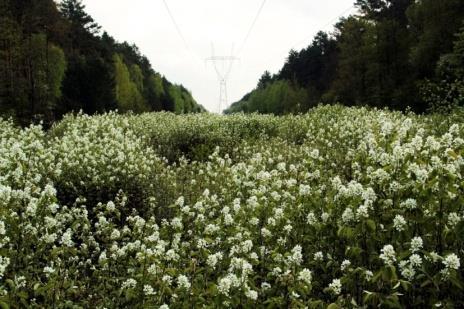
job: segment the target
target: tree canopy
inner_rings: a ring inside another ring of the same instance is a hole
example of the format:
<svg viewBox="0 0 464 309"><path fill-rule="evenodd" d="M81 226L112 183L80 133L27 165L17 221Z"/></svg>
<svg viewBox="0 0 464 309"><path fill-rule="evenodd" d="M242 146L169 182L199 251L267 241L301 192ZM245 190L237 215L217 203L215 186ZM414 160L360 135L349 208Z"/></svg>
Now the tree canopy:
<svg viewBox="0 0 464 309"><path fill-rule="evenodd" d="M279 114L296 111L290 102L283 100L269 111L269 101L274 99L263 95L272 84L287 81L286 85L293 89L304 89L299 100L300 104L296 112L303 112L320 103L338 103L346 105L362 105L402 110L410 108L418 112L423 112L451 96L455 102L460 96L450 93L451 89L462 89L457 86L463 84L462 65L463 54L461 29L464 25L464 0L356 0L355 4L359 10L358 14L340 19L336 24L332 33L319 32L309 46L300 51L291 50L281 70L272 76L267 70L255 89L241 100L233 104L226 112L252 111ZM464 105L464 101L459 99L454 105ZM261 96L268 101L255 99Z"/></svg>
<svg viewBox="0 0 464 309"><path fill-rule="evenodd" d="M137 47L126 42L119 43L101 28L91 16L85 12L85 7L81 0L64 0L58 5L52 0L0 0L0 115L11 117L21 124L27 124L33 121L44 121L47 125L52 123L66 113L82 111L91 114L117 109L122 112L127 111L139 112L164 110L184 113L204 111L203 107L197 104L189 92L185 88L171 83L153 69L147 57L143 56Z"/></svg>

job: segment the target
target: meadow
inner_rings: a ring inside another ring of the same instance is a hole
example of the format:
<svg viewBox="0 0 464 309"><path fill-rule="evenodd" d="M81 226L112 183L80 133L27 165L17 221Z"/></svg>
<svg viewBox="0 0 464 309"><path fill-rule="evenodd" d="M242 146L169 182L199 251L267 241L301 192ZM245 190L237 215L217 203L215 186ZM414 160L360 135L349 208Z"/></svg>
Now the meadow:
<svg viewBox="0 0 464 309"><path fill-rule="evenodd" d="M46 131L39 125L20 128L7 120L0 120L0 308L7 308L296 308L455 308L464 307L463 269L460 263L464 254L464 190L463 169L464 135L463 114L459 112L449 115L419 115L382 110L333 106L320 106L303 115L286 116L246 115L223 116L203 114L177 116L169 113L149 113L138 115L105 114L96 116L69 115Z"/></svg>

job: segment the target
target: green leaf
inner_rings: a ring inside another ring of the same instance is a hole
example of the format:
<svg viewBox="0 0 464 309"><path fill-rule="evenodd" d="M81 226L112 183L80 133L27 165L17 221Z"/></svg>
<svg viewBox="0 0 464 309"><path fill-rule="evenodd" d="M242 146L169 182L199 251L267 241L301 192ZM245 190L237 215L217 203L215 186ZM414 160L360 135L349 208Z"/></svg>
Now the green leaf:
<svg viewBox="0 0 464 309"><path fill-rule="evenodd" d="M11 290L14 290L15 286L15 284L13 280L9 279L8 278L5 282Z"/></svg>
<svg viewBox="0 0 464 309"><path fill-rule="evenodd" d="M408 281L400 280L401 285L402 287L406 292L410 290L412 286L413 285L409 282Z"/></svg>
<svg viewBox="0 0 464 309"><path fill-rule="evenodd" d="M374 221L370 219L365 221L367 229L368 232L375 232L376 228L376 225Z"/></svg>
<svg viewBox="0 0 464 309"><path fill-rule="evenodd" d="M395 281L397 280L397 276L395 267L393 266L386 266L382 271L382 279L385 281Z"/></svg>
<svg viewBox="0 0 464 309"><path fill-rule="evenodd" d="M459 235L464 235L464 221L461 220L457 225L455 229L456 230L456 234Z"/></svg>
<svg viewBox="0 0 464 309"><path fill-rule="evenodd" d="M421 284L421 288L423 288L431 284L432 284L431 280L427 280L425 281Z"/></svg>
<svg viewBox="0 0 464 309"><path fill-rule="evenodd" d="M349 240L354 238L354 232L353 228L344 226L341 226L338 231L337 234L340 238L344 238Z"/></svg>
<svg viewBox="0 0 464 309"><path fill-rule="evenodd" d="M461 290L463 289L463 287L460 281L453 275L452 277L451 275L449 279L452 284L452 285Z"/></svg>
<svg viewBox="0 0 464 309"><path fill-rule="evenodd" d="M0 309L9 309L10 307L8 304L2 301L0 301Z"/></svg>
<svg viewBox="0 0 464 309"><path fill-rule="evenodd" d="M331 304L326 308L329 309L338 309L341 307L337 305L338 304L333 303Z"/></svg>

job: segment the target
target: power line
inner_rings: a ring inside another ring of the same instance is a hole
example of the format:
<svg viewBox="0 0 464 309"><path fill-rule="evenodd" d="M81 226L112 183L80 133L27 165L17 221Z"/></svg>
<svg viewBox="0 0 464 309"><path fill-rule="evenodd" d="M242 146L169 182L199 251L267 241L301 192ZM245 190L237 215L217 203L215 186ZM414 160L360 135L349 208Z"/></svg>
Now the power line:
<svg viewBox="0 0 464 309"><path fill-rule="evenodd" d="M341 13L340 14L333 18L321 27L318 28L321 29L317 31L319 31L331 25L341 17L343 16L354 8L355 8L355 5L352 5L346 9ZM313 38L315 34L312 34L311 36L292 44L290 49L292 49L297 46L303 43L308 41L308 39ZM272 56L265 61L267 62L274 58L283 54L284 53L288 53L289 49L286 49L279 52L279 53L274 56Z"/></svg>
<svg viewBox="0 0 464 309"><path fill-rule="evenodd" d="M251 25L243 42L238 52L238 55L240 55L248 40L256 24L263 9L265 5L267 0L263 0L263 1L260 7L259 8L257 13Z"/></svg>
<svg viewBox="0 0 464 309"><path fill-rule="evenodd" d="M177 32L183 43L185 48L189 54L201 63L202 63L202 60L200 56L195 52L191 49L180 28L178 23L177 23L173 13L172 12L166 1L167 0L163 0L163 3Z"/></svg>
<svg viewBox="0 0 464 309"><path fill-rule="evenodd" d="M320 29L319 31L329 26L330 26L341 17L343 16L354 8L356 7L353 5L350 6L350 7L346 9L341 13L337 16L333 18L328 22L321 27L318 29ZM307 41L308 38L305 38L305 39L298 42L292 45L292 46L296 46ZM314 36L313 34L312 38Z"/></svg>
<svg viewBox="0 0 464 309"><path fill-rule="evenodd" d="M187 50L190 50L189 46L179 27L177 22L169 7L166 1L167 0L162 0L167 11L173 24L174 25L179 36L183 42Z"/></svg>

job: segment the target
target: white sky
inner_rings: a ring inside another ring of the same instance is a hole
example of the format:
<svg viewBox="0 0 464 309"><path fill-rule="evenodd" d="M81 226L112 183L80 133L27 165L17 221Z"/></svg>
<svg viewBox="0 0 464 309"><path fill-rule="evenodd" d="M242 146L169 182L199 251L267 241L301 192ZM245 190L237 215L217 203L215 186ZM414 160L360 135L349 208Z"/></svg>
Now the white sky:
<svg viewBox="0 0 464 309"><path fill-rule="evenodd" d="M214 44L216 56L230 55L233 45L237 54L263 0L166 0L169 7L187 43L187 48L171 20L162 0L83 0L87 12L111 35L117 40L136 44L142 53L148 57L154 69L172 82L182 84L191 91L195 99L213 113L218 111L219 85L216 74L211 64L206 65L204 59L211 56L211 44ZM234 64L228 82L228 100L230 105L255 87L260 76L266 70L276 73L282 67L289 50L293 48L298 50L308 46L317 30L330 30L340 14L347 15L354 12L353 0L267 0L256 24L240 56L240 61Z"/></svg>

